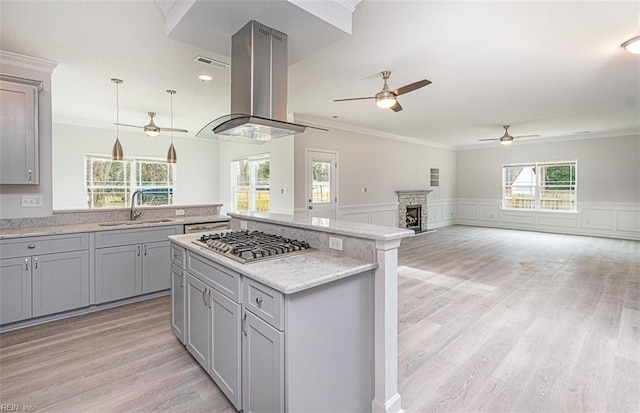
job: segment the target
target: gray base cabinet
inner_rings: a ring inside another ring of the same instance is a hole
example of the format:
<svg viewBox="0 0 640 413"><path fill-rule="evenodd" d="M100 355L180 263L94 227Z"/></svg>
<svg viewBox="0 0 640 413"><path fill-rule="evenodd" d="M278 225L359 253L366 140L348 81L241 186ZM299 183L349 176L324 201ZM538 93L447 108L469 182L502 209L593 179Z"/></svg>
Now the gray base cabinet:
<svg viewBox="0 0 640 413"><path fill-rule="evenodd" d="M108 302L171 288L171 265L170 244L166 236L178 234L182 229L178 226L165 226L152 228L117 230L100 232L95 234L95 299L97 304Z"/></svg>
<svg viewBox="0 0 640 413"><path fill-rule="evenodd" d="M82 233L72 234L0 240L0 324L6 324L83 307L89 305L89 235Z"/></svg>
<svg viewBox="0 0 640 413"><path fill-rule="evenodd" d="M0 260L0 324L4 324L24 320L32 317L31 292L31 257L25 258L12 258Z"/></svg>
<svg viewBox="0 0 640 413"><path fill-rule="evenodd" d="M211 311L211 331L210 362L209 373L223 392L236 408L240 410L241 402L241 355L240 332L241 306L212 288L210 301Z"/></svg>
<svg viewBox="0 0 640 413"><path fill-rule="evenodd" d="M243 325L242 356L243 394L242 406L245 412L279 412L284 411L284 333L275 329L250 312L245 310L243 317L245 321Z"/></svg>
<svg viewBox="0 0 640 413"><path fill-rule="evenodd" d="M171 303L172 307L171 316L171 324L174 334L178 337L182 344L185 344L185 320L186 316L185 311L185 290L184 271L173 263L171 266Z"/></svg>
<svg viewBox="0 0 640 413"><path fill-rule="evenodd" d="M210 328L211 322L209 303L207 296L209 290L203 282L194 277L187 274L187 281L186 285L187 291L187 330L185 340L186 348L204 369L209 371L209 352L211 332Z"/></svg>
<svg viewBox="0 0 640 413"><path fill-rule="evenodd" d="M140 245L128 245L124 246L95 249L95 256L96 302L98 304L139 295L141 291L142 275L142 254Z"/></svg>
<svg viewBox="0 0 640 413"><path fill-rule="evenodd" d="M33 257L32 266L32 308L34 317L61 312L82 307L89 306L89 255L87 251L71 252Z"/></svg>

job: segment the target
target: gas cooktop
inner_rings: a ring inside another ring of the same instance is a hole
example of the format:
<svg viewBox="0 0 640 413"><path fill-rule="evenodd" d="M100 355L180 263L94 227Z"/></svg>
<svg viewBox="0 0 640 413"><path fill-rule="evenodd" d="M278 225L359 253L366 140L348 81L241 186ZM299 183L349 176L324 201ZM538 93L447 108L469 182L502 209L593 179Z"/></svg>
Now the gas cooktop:
<svg viewBox="0 0 640 413"><path fill-rule="evenodd" d="M228 232L216 233L203 235L192 242L209 250L225 256L244 264L258 261L268 259L280 258L286 256L314 251L318 249L312 248L307 242L287 238L258 231L232 231Z"/></svg>

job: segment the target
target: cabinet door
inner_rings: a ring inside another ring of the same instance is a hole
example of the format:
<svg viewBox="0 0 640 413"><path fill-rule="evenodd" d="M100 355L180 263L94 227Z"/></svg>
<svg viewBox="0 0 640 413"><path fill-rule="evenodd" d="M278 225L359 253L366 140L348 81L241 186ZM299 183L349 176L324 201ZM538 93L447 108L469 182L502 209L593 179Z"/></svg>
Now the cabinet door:
<svg viewBox="0 0 640 413"><path fill-rule="evenodd" d="M245 412L280 412L284 410L284 333L277 330L260 319L249 311L245 310L243 316L242 361L242 379L243 383L242 396L242 407Z"/></svg>
<svg viewBox="0 0 640 413"><path fill-rule="evenodd" d="M187 326L185 330L186 336L185 340L187 349L204 369L209 372L209 359L211 314L208 295L210 291L203 282L187 274Z"/></svg>
<svg viewBox="0 0 640 413"><path fill-rule="evenodd" d="M38 145L37 116L37 86L27 85L4 81L0 81L0 98L2 109L0 113L0 158L0 184L38 184Z"/></svg>
<svg viewBox="0 0 640 413"><path fill-rule="evenodd" d="M160 242L154 242L143 244L143 264L142 293L147 293L170 289L171 287L171 264L170 245L169 241L162 241Z"/></svg>
<svg viewBox="0 0 640 413"><path fill-rule="evenodd" d="M13 322L30 318L32 316L31 299L31 257L23 257L21 258L10 258L0 260L0 324Z"/></svg>
<svg viewBox="0 0 640 413"><path fill-rule="evenodd" d="M240 390L241 366L240 324L241 316L241 306L223 295L214 289L210 289L211 293L211 327L210 374L218 386L237 409L240 410L241 406Z"/></svg>
<svg viewBox="0 0 640 413"><path fill-rule="evenodd" d="M35 256L32 259L33 316L40 316L87 306L89 305L89 274L88 251L77 251L73 252Z"/></svg>
<svg viewBox="0 0 640 413"><path fill-rule="evenodd" d="M185 333L184 329L185 325L185 302L186 304L185 296L184 279L183 270L172 263L171 268L171 297L172 309L171 313L172 325L172 329L175 334L184 345L185 342Z"/></svg>
<svg viewBox="0 0 640 413"><path fill-rule="evenodd" d="M101 248L95 249L95 255L96 303L102 303L135 296L141 294L142 266L142 245L128 245L128 246Z"/></svg>

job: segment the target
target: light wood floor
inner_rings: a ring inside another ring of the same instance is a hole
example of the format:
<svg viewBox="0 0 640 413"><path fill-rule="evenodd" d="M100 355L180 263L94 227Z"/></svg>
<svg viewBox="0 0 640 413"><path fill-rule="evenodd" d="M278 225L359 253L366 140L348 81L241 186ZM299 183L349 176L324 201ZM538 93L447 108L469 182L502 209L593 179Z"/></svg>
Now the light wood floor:
<svg viewBox="0 0 640 413"><path fill-rule="evenodd" d="M638 242L456 226L404 240L400 249L399 270L399 387L405 409L410 412L526 411L535 412L640 412L640 246ZM163 298L17 331L0 334L0 402L30 405L38 411L65 412L150 412L155 411L208 412L235 411L218 389L173 336L169 327L169 298Z"/></svg>

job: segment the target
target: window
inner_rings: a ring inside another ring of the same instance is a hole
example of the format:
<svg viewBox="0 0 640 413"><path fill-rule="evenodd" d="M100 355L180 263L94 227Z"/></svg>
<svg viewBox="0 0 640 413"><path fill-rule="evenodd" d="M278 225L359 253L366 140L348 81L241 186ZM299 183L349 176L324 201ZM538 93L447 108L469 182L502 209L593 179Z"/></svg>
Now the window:
<svg viewBox="0 0 640 413"><path fill-rule="evenodd" d="M234 211L251 211L268 212L270 209L270 165L269 154L264 154L236 160L231 162L232 174L232 194Z"/></svg>
<svg viewBox="0 0 640 413"><path fill-rule="evenodd" d="M508 209L536 210L545 211L577 211L576 192L576 177L577 161L569 161L567 162L541 162L522 164L503 165L503 208Z"/></svg>
<svg viewBox="0 0 640 413"><path fill-rule="evenodd" d="M110 156L104 155L87 155L85 157L85 170L87 197L87 204L89 208L109 208L128 207L132 193L137 190L145 191L146 199L142 205L173 205L174 189L175 164L167 164L165 159L139 158L126 159L122 161L112 161Z"/></svg>

